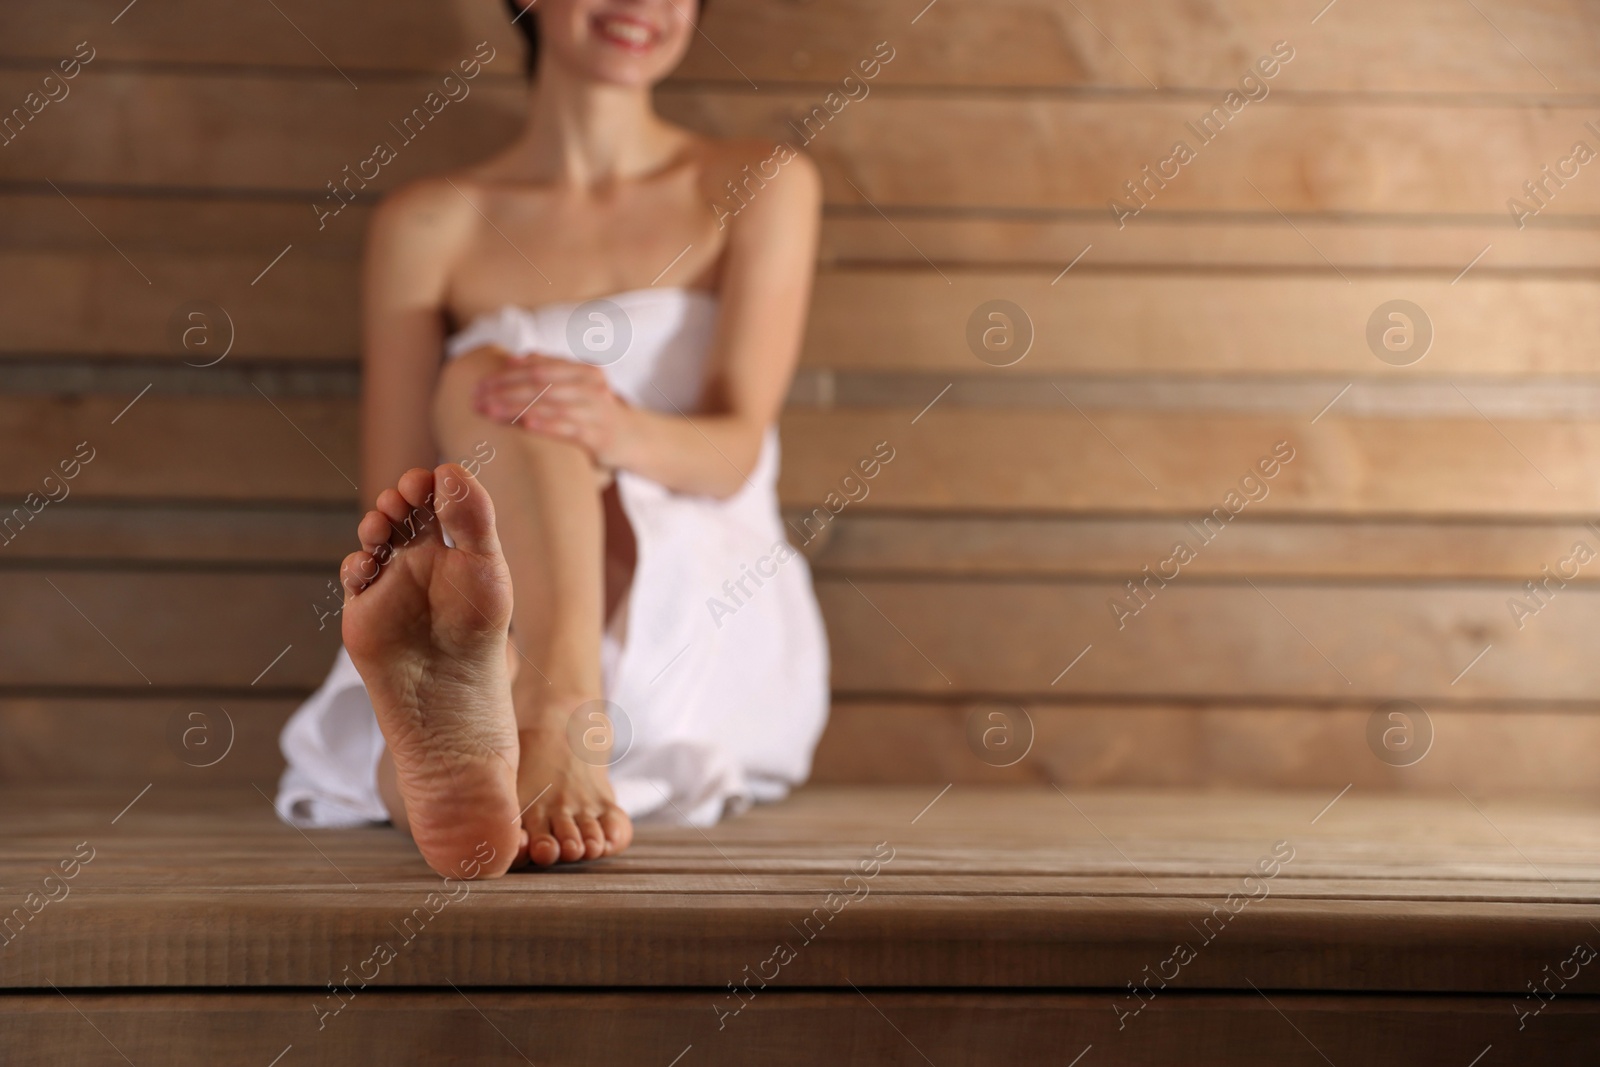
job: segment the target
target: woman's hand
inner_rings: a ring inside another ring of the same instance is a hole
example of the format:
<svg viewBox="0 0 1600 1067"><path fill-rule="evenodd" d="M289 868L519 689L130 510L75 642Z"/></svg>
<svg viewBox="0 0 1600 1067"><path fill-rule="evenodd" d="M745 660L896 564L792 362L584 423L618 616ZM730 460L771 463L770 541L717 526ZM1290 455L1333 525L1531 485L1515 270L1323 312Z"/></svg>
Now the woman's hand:
<svg viewBox="0 0 1600 1067"><path fill-rule="evenodd" d="M473 398L479 414L583 447L600 467L615 468L630 424L632 409L611 391L601 368L571 360L536 354L512 358L502 370L480 380Z"/></svg>

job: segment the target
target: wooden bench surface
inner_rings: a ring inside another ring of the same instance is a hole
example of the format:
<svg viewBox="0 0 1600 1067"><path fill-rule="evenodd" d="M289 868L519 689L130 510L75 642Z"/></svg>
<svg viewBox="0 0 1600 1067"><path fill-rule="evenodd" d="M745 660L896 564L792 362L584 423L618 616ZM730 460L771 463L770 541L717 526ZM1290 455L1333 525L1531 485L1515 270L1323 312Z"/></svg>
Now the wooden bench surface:
<svg viewBox="0 0 1600 1067"><path fill-rule="evenodd" d="M1596 1018L1600 968L1582 970L1520 1035L1515 1005L1535 1006L1526 985L1563 966L1578 944L1600 944L1600 823L1595 802L1374 794L1085 792L962 786L812 788L706 831L645 825L629 854L600 863L452 886L427 871L406 839L387 827L304 833L282 825L255 789L6 793L0 801L0 903L10 910L64 858L94 854L0 949L0 1023L36 1041L109 1051L85 1022L148 1051L182 1013L203 1019L181 1048L243 1057L293 1044L318 1063L337 1049L403 1049L490 1024L540 1064L554 1049L588 1048L589 1062L629 1062L620 1049L700 1047L706 1062L737 1062L757 1044L788 1034L784 1062L804 1062L819 1046L849 1055L876 1048L884 1062L918 1062L908 1044L942 1065L959 1049L973 1062L1057 1042L1053 1056L1097 1043L1106 1062L1182 1048L1185 1041L1248 1041L1303 1063L1314 1045L1387 1063L1406 1049L1464 1048L1463 1065L1488 1042L1561 1056ZM566 1011L615 1035L614 1060L552 1031ZM451 1048L480 1048L488 1063L509 1052L489 1027ZM1244 881L1273 850L1284 861L1274 875ZM1145 983L1150 1006L1126 1016L1138 1003L1128 983ZM1178 944L1193 950L1181 967L1172 963Z"/></svg>
<svg viewBox="0 0 1600 1067"><path fill-rule="evenodd" d="M1600 937L1600 806L1593 802L1480 800L1461 794L1415 797L1314 794L1067 793L1053 787L989 788L813 788L709 830L644 826L637 846L616 860L477 883L437 917L448 936L418 938L384 976L384 985L720 986L771 953L772 941L799 941L802 921L832 893L854 898L784 972L784 985L1119 987L1186 940L1226 896L1256 894L1183 975L1184 989L1269 988L1513 993L1572 942ZM16 900L84 840L95 850L60 903L51 903L0 953L0 980L7 986L319 986L368 954L429 892L456 891L426 869L408 840L386 827L306 833L278 824L265 797L251 789L209 793L153 788L118 817L133 793L7 795L2 883ZM1281 871L1241 889L1241 881L1280 841ZM876 851L885 860L874 875L845 879Z"/></svg>

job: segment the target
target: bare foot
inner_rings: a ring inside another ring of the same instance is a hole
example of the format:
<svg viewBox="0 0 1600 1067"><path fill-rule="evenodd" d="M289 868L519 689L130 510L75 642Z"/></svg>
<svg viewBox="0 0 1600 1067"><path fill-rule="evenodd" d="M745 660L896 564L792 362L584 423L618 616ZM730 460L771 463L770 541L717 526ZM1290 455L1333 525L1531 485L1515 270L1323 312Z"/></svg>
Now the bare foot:
<svg viewBox="0 0 1600 1067"><path fill-rule="evenodd" d="M358 526L363 549L348 556L340 569L346 596L342 619L343 642L365 683L392 760L410 831L428 865L440 874L458 877L499 876L509 868L525 845L517 800L518 737L506 661L507 633L512 603L511 581L495 531L493 508L485 489L459 465L445 463L432 471L416 468L404 473L396 488L386 489ZM440 530L448 530L455 547L446 547Z"/></svg>
<svg viewBox="0 0 1600 1067"><path fill-rule="evenodd" d="M528 858L537 865L597 859L622 852L631 843L633 831L627 815L616 805L607 766L612 748L610 724L598 701L545 699L538 717L547 725L521 731L518 794L526 808L522 824L528 835Z"/></svg>

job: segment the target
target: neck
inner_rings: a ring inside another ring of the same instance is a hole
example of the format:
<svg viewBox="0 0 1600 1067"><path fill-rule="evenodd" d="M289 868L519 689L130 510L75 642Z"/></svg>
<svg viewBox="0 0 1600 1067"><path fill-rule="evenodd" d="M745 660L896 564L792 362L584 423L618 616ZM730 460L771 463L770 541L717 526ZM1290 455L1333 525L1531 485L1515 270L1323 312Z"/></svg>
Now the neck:
<svg viewBox="0 0 1600 1067"><path fill-rule="evenodd" d="M649 88L606 85L574 78L553 64L545 64L531 89L527 118L517 146L519 156L530 164L534 179L586 187L637 177L659 169L680 148L675 130L655 114Z"/></svg>

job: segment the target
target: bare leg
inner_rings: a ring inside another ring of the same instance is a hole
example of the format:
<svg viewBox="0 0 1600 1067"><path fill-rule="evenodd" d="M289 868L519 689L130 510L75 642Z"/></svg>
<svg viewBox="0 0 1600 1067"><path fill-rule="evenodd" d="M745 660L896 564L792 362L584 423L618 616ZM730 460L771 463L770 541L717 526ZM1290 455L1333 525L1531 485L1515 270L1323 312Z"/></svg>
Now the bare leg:
<svg viewBox="0 0 1600 1067"><path fill-rule="evenodd" d="M482 349L450 362L442 372L434 404L434 431L447 456L476 455L484 442L494 449L493 458L482 463L476 474L495 503L498 532L513 586L512 628L520 667L511 691L519 737L518 799L529 838L529 859L538 864L596 858L621 851L631 842L632 826L614 801L605 767L581 759L569 742L568 721L578 706L601 697L600 644L605 608L605 520L598 472L582 449L484 418L472 408L472 390L483 376L502 367L506 356Z"/></svg>

